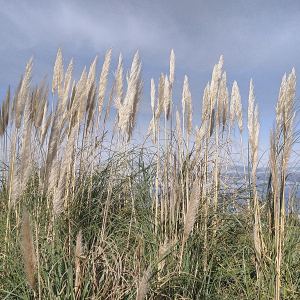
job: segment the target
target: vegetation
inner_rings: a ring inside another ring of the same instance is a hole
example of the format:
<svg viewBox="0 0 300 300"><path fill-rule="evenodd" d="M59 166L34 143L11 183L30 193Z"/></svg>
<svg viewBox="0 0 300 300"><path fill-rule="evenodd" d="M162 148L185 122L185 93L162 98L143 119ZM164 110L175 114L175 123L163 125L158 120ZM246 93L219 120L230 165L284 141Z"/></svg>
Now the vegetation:
<svg viewBox="0 0 300 300"><path fill-rule="evenodd" d="M271 129L269 166L264 169L265 178L258 180L258 158L260 123L258 106L255 102L253 81L250 81L247 124L249 140L248 152L244 153L242 134L244 127L243 110L238 84L234 82L229 93L222 57L213 70L211 82L204 89L201 126L192 126L192 103L187 76L184 80L181 112L172 110L172 89L174 81L175 57L172 50L170 62L170 74L160 76L157 85L151 79L151 97L152 119L144 142L132 141L143 84L138 52L134 58L124 84L123 60L121 54L110 94L107 90L112 48L106 54L98 84L96 77L97 56L88 71L84 68L79 82L72 81L73 60L64 72L62 52L59 48L55 64L52 87L52 101L48 102L49 89L45 78L39 86L31 87L32 58L28 63L18 88L11 100L10 87L0 113L1 168L0 235L0 298L5 299L283 299L300 299L299 241L300 231L297 207L297 184L287 186L297 168L296 158L291 169L290 159L292 146L295 139L294 127L295 71L283 77L276 108L276 125ZM108 122L113 116L112 104L116 109L113 130L107 131ZM238 143L233 135L236 119L240 136ZM236 166L236 152L241 153L243 167Z"/></svg>

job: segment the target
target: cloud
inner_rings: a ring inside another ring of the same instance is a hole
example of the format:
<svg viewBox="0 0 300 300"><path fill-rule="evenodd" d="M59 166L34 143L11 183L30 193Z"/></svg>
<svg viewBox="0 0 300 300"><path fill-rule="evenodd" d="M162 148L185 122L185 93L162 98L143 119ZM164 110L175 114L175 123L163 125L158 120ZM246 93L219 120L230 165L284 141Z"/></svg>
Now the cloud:
<svg viewBox="0 0 300 300"><path fill-rule="evenodd" d="M280 83L284 72L289 73L292 67L300 70L299 50L300 26L299 20L300 6L297 1L246 1L194 0L184 1L180 0L148 1L133 0L129 1L117 0L98 1L100 0L74 1L18 1L2 3L0 15L0 69L0 95L5 92L9 83L16 85L30 57L34 55L34 77L41 81L45 74L51 77L58 46L62 45L65 64L74 56L74 76L78 78L84 66L89 66L98 52L100 65L106 51L113 43L113 64L116 65L119 52L123 54L126 68L129 67L134 54L138 50L144 66L145 91L143 101L148 101L149 95L150 77L154 77L157 83L160 72L168 73L170 50L174 48L176 59L176 76L180 83L175 85L174 100L178 106L181 99L181 87L184 75L188 75L195 108L195 116L199 116L204 86L211 77L212 67L218 62L220 55L224 54L224 65L230 84L236 79L241 87L244 108L247 104L247 96L250 78L253 77L257 99L260 107L264 122L271 122L275 115L274 106L276 102ZM148 108L146 106L141 108L145 114Z"/></svg>
<svg viewBox="0 0 300 300"><path fill-rule="evenodd" d="M9 46L24 51L38 47L42 49L46 48L55 49L61 44L75 53L87 49L96 53L107 50L111 44L125 55L131 55L139 49L144 59L159 65L165 61L162 57L169 55L170 49L175 48L177 60L188 68L199 68L200 64L204 70L211 69L211 65L222 53L228 64L242 67L247 69L285 57L284 53L294 55L293 46L296 46L299 35L298 15L291 9L284 9L280 3L272 0L272 4L261 3L261 1L231 1L225 4L220 1L193 1L185 2L176 0L168 1L115 1L60 1L44 2L28 2L10 3L5 5L1 15L6 19L6 29L1 32L4 42L1 48L2 53Z"/></svg>

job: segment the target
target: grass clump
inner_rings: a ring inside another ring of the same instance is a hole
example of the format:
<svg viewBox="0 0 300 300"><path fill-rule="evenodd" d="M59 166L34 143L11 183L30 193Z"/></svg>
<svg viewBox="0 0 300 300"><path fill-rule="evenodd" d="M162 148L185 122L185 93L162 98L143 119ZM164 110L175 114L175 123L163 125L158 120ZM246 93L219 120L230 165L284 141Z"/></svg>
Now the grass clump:
<svg viewBox="0 0 300 300"><path fill-rule="evenodd" d="M10 87L0 113L1 162L0 245L0 294L3 299L248 299L299 299L299 249L300 235L298 213L297 184L293 185L294 190L288 194L287 189L293 170L289 168L294 138L294 125L295 71L283 78L276 108L276 127L271 130L269 165L264 169L258 166L259 135L260 127L258 105L254 105L254 84L250 81L247 125L249 140L249 157L245 157L242 137L244 120L241 98L237 81L233 82L231 95L228 90L227 76L223 69L223 56L214 68L211 81L204 89L201 124L194 127L192 100L186 76L183 85L181 113L172 111L172 91L175 75L175 53L171 51L170 74L161 74L156 89L155 80L151 80L151 100L152 118L145 140L139 142L132 140L143 86L139 54L135 55L125 85L123 62L121 54L110 92L107 93L112 49L106 53L99 82L96 77L97 56L88 71L84 69L78 82L72 80L73 59L65 72L61 47L55 62L52 86L52 103L48 102L49 87L45 78L39 86L31 87L33 59L29 63L11 102ZM233 135L236 118L240 135L239 143ZM260 171L265 172L265 180L257 180ZM108 123L113 117L113 129L107 130ZM109 110L114 102L116 114ZM243 161L242 166L235 165L237 160ZM236 158L235 152L243 154ZM297 160L293 165L297 171Z"/></svg>

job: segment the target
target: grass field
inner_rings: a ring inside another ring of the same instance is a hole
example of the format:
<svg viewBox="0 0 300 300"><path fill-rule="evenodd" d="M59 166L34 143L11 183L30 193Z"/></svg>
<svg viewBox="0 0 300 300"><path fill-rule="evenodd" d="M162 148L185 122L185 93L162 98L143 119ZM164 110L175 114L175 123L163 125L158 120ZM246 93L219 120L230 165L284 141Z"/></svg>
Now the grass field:
<svg viewBox="0 0 300 300"><path fill-rule="evenodd" d="M277 299L300 299L300 223L298 216L297 184L286 186L298 169L297 156L293 156L293 169L289 158L298 133L294 131L296 111L295 95L296 81L295 70L283 77L277 102L275 126L270 131L269 164L264 170L264 180L257 180L260 124L259 110L254 98L254 84L250 81L247 116L243 115L241 98L237 82L228 85L222 57L213 69L211 81L203 92L202 121L200 128L193 126L193 106L187 76L183 84L181 111L174 111L172 104L172 91L175 75L175 56L172 50L170 60L170 73L151 80L151 96L152 119L144 141L134 141L132 137L134 133L143 84L140 59L137 52L126 77L121 54L117 69L112 72L110 66L112 49L108 50L103 63L100 79L96 79L97 56L88 71L84 69L78 83L72 80L73 60L64 71L62 50L59 49L54 68L52 87L46 86L46 78L36 87L31 86L33 59L29 61L17 90L12 93L9 88L0 113L1 166L0 237L0 299ZM242 134L248 131L249 143L243 145ZM240 153L242 166L237 164L235 153ZM108 87L108 76L115 76L112 86ZM113 130L107 130L108 124L113 119ZM113 105L116 110L116 115L110 110Z"/></svg>

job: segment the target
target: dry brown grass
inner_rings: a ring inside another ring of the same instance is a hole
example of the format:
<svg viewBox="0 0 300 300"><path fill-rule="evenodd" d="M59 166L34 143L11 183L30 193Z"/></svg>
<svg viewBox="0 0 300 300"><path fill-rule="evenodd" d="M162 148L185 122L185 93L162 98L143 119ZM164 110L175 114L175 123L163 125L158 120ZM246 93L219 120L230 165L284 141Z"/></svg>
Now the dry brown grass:
<svg viewBox="0 0 300 300"><path fill-rule="evenodd" d="M35 280L34 276L35 272L35 264L36 262L34 246L33 241L33 235L30 220L30 215L28 211L24 205L23 204L22 211L22 220L20 232L21 238L21 248L22 250L25 269L28 279L28 283L33 290L35 290Z"/></svg>

